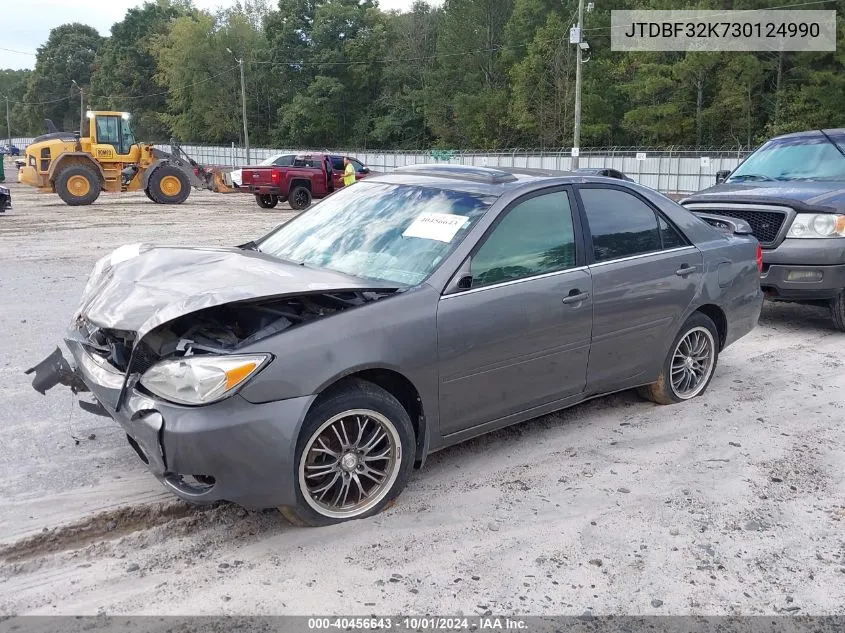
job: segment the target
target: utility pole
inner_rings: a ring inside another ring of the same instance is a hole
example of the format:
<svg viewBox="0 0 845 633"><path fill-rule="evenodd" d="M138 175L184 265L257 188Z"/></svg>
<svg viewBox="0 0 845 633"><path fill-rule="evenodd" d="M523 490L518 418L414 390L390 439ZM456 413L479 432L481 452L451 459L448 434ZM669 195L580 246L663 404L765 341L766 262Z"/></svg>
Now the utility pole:
<svg viewBox="0 0 845 633"><path fill-rule="evenodd" d="M12 144L11 129L10 118L9 97L5 95L6 107L6 120L7 128L8 144L10 149Z"/></svg>
<svg viewBox="0 0 845 633"><path fill-rule="evenodd" d="M236 60L239 65L241 86L242 106L242 114L244 133L244 140L246 152L246 163L250 165L250 149L248 133L247 117L246 100L245 85L244 62L243 58L238 59L236 56ZM227 48L227 51L234 56L234 54L231 49Z"/></svg>
<svg viewBox="0 0 845 633"><path fill-rule="evenodd" d="M73 85L77 87L80 92L80 137L85 136L84 127L85 118L84 103L84 92L82 88L76 81L72 79Z"/></svg>
<svg viewBox="0 0 845 633"><path fill-rule="evenodd" d="M583 53L582 45L583 41L583 28L584 0L579 0L578 9L577 38L575 42L576 46L576 81L575 90L574 123L573 148L572 165L573 170L578 169L579 165L581 118L582 67L583 61L582 57ZM574 38L572 32L570 38L570 43Z"/></svg>

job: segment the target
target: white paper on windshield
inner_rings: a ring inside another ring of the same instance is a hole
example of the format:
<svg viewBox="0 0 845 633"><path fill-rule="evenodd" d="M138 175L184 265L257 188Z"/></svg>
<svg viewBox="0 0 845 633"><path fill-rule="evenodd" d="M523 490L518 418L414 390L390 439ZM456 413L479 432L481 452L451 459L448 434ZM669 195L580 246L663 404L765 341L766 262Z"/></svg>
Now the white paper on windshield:
<svg viewBox="0 0 845 633"><path fill-rule="evenodd" d="M467 216L429 212L424 212L419 215L403 233L403 237L414 237L439 241L448 243L452 241L457 232L464 224L468 218Z"/></svg>

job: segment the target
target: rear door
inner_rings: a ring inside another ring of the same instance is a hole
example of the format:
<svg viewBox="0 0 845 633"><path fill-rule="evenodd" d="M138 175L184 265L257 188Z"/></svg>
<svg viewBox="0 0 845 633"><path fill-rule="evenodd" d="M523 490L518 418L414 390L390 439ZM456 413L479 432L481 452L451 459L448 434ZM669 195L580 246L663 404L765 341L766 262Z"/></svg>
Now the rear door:
<svg viewBox="0 0 845 633"><path fill-rule="evenodd" d="M523 197L506 210L474 250L470 260L471 287L440 298L437 318L441 433L446 436L580 393L584 389L592 320L591 277L582 262L581 235L578 216L568 188Z"/></svg>
<svg viewBox="0 0 845 633"><path fill-rule="evenodd" d="M683 316L699 290L702 280L702 255L661 213L631 189L612 185L581 185L578 190L584 221L589 230L587 237L591 260L589 267L593 283L593 333L587 377L587 390L594 393L623 388L626 382L653 372L663 360L664 352L679 330Z"/></svg>

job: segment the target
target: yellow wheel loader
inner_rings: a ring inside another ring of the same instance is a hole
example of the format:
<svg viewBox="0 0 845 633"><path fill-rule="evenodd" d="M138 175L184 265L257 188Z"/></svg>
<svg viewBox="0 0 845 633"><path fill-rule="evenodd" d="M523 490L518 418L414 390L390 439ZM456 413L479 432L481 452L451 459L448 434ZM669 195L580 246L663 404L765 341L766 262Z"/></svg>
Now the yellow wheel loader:
<svg viewBox="0 0 845 633"><path fill-rule="evenodd" d="M130 114L123 112L103 111L87 112L87 137L73 132L59 132L51 121L47 120L48 133L38 137L26 147L24 165L18 172L18 181L46 191L55 192L68 206L91 205L102 192L144 191L148 198L159 204L181 204L189 196L191 187L216 191L226 189L219 173L202 167L187 156L175 142L171 141L172 152L165 152L150 145L136 142L130 124Z"/></svg>

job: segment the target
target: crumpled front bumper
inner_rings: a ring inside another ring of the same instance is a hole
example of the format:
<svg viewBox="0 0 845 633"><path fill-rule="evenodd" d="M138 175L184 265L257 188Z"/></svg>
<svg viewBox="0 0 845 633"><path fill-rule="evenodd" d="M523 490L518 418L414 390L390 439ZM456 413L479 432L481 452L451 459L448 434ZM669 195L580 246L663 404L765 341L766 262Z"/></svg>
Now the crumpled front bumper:
<svg viewBox="0 0 845 633"><path fill-rule="evenodd" d="M74 392L90 391L98 404L81 403L86 410L110 416L124 429L131 446L153 474L169 489L184 500L199 503L228 500L252 509L296 504L294 456L298 431L315 396L300 397L261 404L254 404L237 395L209 405L192 407L172 404L153 397L141 390L135 377L130 377L122 402L117 406L125 375L90 353L78 340L66 339L75 367L64 358L59 349L26 373L34 373L33 387L41 393L58 384L68 385Z"/></svg>

